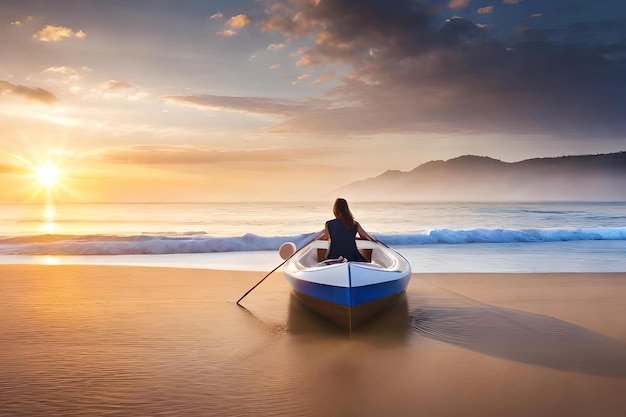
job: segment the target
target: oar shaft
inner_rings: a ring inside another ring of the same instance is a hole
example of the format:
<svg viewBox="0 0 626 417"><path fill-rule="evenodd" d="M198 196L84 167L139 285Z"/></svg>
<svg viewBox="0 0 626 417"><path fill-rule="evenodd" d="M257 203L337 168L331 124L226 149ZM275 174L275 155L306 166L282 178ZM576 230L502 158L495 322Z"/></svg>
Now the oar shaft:
<svg viewBox="0 0 626 417"><path fill-rule="evenodd" d="M244 294L240 298L236 303L240 306L240 301L244 298L258 286L268 277L282 266L297 253L310 244L319 238L324 232L323 230L314 235L314 237L303 245L300 249L296 250L292 255L287 258L280 264L271 271L257 283Z"/></svg>
<svg viewBox="0 0 626 417"><path fill-rule="evenodd" d="M284 264L289 258L288 258L280 264L270 272L257 283L244 294L240 297L240 299L235 302L239 305L240 305L240 301L244 298L251 292L259 285L268 277Z"/></svg>

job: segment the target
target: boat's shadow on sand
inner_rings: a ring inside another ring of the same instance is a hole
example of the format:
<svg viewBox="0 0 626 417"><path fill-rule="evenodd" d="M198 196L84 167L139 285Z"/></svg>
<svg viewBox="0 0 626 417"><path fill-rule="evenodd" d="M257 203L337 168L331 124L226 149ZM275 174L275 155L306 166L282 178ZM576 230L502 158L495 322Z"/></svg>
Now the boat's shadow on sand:
<svg viewBox="0 0 626 417"><path fill-rule="evenodd" d="M450 299L419 297L409 295L380 316L349 334L332 323L309 311L293 297L290 303L287 327L289 333L353 339L385 346L404 345L415 342L415 338L421 336L447 343L487 355L513 361L559 370L606 377L626 378L626 343L608 337L579 326L550 316L485 304Z"/></svg>
<svg viewBox="0 0 626 417"><path fill-rule="evenodd" d="M574 324L549 316L480 303L469 305L452 300L411 297L409 301L411 306L415 306L409 313L410 332L488 355L514 361L565 371L608 377L626 378L626 343L600 334Z"/></svg>

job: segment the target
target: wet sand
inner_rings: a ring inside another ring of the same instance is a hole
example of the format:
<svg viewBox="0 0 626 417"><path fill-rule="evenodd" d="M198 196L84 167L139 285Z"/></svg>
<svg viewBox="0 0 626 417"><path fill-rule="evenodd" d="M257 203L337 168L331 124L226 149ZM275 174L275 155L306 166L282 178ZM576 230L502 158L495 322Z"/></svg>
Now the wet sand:
<svg viewBox="0 0 626 417"><path fill-rule="evenodd" d="M414 274L405 302L350 335L301 308L290 296L289 288L278 271L242 300L243 309L234 302L263 277L264 273L141 267L0 265L0 416L468 416L625 416L626 408L626 274Z"/></svg>

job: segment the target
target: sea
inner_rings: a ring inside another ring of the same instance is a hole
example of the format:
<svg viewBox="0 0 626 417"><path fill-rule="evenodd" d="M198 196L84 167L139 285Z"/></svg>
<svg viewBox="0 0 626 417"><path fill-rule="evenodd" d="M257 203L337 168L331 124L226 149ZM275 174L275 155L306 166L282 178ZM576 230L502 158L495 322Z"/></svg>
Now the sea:
<svg viewBox="0 0 626 417"><path fill-rule="evenodd" d="M277 251L281 244L290 241L301 247L323 228L324 222L332 217L332 201L326 202L152 203L4 204L0 206L0 264L93 264L264 271L270 271L283 263ZM440 273L459 272L547 273L554 272L626 272L626 202L425 203L392 202L353 202L350 207L355 217L371 235L395 249L408 259L414 272Z"/></svg>

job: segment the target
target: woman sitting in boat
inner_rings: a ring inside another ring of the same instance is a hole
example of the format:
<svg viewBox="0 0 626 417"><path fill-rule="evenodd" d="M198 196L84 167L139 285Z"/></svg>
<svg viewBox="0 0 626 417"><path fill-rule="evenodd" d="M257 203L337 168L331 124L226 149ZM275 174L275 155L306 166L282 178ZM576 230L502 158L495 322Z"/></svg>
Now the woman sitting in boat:
<svg viewBox="0 0 626 417"><path fill-rule="evenodd" d="M337 198L333 206L333 212L335 219L325 222L325 232L321 239L330 239L330 245L326 255L326 259L337 259L342 258L348 261L355 261L366 262L366 260L357 248L356 241L355 242L357 232L359 237L370 240L376 240L370 236L354 218L345 199L341 198Z"/></svg>

